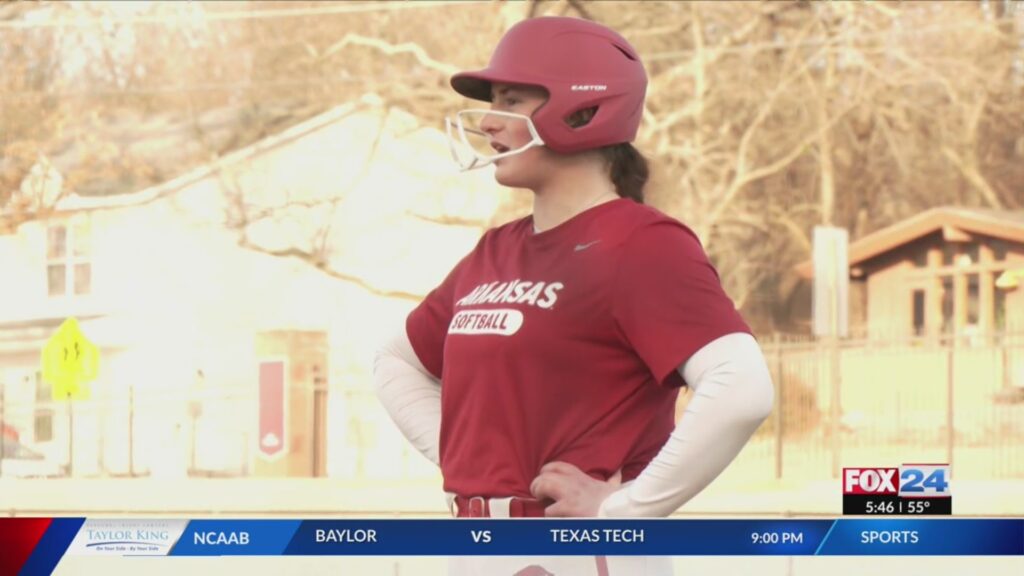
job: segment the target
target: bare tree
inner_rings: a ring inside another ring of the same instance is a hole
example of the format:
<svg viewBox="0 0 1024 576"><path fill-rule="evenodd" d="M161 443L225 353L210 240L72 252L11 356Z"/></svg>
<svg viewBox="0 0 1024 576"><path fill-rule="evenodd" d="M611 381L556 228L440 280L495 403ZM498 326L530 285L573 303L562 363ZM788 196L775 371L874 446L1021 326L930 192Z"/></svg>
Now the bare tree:
<svg viewBox="0 0 1024 576"><path fill-rule="evenodd" d="M46 212L17 196L26 177L45 160L61 169L65 190L86 195L125 192L173 177L332 107L374 93L387 105L410 112L425 126L439 126L444 113L463 105L447 84L452 71L482 66L503 30L522 17L567 14L599 21L620 30L643 53L651 79L639 145L652 159L655 174L649 201L692 226L706 243L728 290L760 329L785 329L784 304L794 283L789 269L810 254L810 228L823 222L848 227L854 239L926 208L950 203L1012 209L1024 207L1024 22L1001 3L906 3L704 2L588 3L563 1L520 3L462 3L426 7L413 3L264 2L187 4L155 3L123 19L103 4L0 5L0 32L1 123L0 218L8 227ZM335 277L360 281L330 266L331 230L310 227L308 240L289 247L256 246L246 227L274 216L266 205L230 219L245 247L303 260ZM437 224L485 228L528 212L529 195L513 195L491 219L463 218L457 213L431 217ZM34 27L24 24L26 11L50 10L50 19L85 18L84 24ZM94 56L75 70L63 56L75 50ZM150 144L162 138L176 144L160 147ZM315 207L334 211L340 203Z"/></svg>

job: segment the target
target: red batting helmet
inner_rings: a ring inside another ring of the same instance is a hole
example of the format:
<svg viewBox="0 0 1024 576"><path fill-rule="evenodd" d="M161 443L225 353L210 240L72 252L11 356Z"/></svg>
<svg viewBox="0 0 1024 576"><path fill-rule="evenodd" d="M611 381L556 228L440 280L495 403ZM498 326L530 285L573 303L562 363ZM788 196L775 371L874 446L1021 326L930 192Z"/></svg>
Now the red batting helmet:
<svg viewBox="0 0 1024 576"><path fill-rule="evenodd" d="M633 141L641 121L647 78L643 65L635 49L617 32L591 21L565 17L540 17L521 21L508 30L495 49L487 69L458 73L451 78L451 85L460 94L477 100L490 101L492 82L538 86L548 91L548 101L532 114L532 121L545 145L554 151L568 153ZM595 115L586 125L574 128L567 121L575 112L596 107Z"/></svg>

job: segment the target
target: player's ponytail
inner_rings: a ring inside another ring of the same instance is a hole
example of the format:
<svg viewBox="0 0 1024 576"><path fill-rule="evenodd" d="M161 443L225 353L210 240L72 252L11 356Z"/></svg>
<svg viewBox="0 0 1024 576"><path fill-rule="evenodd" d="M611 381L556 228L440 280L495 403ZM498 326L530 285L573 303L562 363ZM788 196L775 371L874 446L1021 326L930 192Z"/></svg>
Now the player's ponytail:
<svg viewBox="0 0 1024 576"><path fill-rule="evenodd" d="M609 170L609 174L619 196L631 199L640 204L644 203L643 190L649 178L649 168L647 159L630 142L625 142L602 147L597 149ZM566 119L568 123L573 129L582 127L590 123L597 111L597 107L591 107L578 111Z"/></svg>
<svg viewBox="0 0 1024 576"><path fill-rule="evenodd" d="M631 199L640 204L644 204L644 195L643 191L649 177L649 169L648 162L641 152L629 143L623 143L601 148L601 152L610 169L610 176L617 193L621 197Z"/></svg>

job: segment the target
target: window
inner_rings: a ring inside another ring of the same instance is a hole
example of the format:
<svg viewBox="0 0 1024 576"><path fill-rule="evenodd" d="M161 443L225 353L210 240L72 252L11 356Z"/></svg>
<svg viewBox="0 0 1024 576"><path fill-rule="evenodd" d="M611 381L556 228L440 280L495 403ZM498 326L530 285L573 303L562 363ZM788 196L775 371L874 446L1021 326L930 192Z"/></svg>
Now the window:
<svg viewBox="0 0 1024 576"><path fill-rule="evenodd" d="M964 262L964 265L975 265L979 263L980 259L980 245L975 242L963 247L962 254L967 256L970 260Z"/></svg>
<svg viewBox="0 0 1024 576"><path fill-rule="evenodd" d="M979 274L969 274L967 277L968 286L966 308L968 325L978 325L980 320L979 283Z"/></svg>
<svg viewBox="0 0 1024 576"><path fill-rule="evenodd" d="M62 226L55 226L48 229L47 253L48 295L53 296L63 294L66 290L66 267L65 263L66 257L66 228Z"/></svg>
<svg viewBox="0 0 1024 576"><path fill-rule="evenodd" d="M36 402L37 404L34 417L34 442L48 442L53 440L53 412L49 405L52 400L52 389L50 384L43 381L40 371L36 371L35 376ZM43 407L39 407L38 404L43 404Z"/></svg>
<svg viewBox="0 0 1024 576"><path fill-rule="evenodd" d="M1006 290L996 289L994 295L994 326L995 330L1000 331L1007 329L1006 316Z"/></svg>
<svg viewBox="0 0 1024 576"><path fill-rule="evenodd" d="M1008 250L1008 244L1003 240L992 240L991 247L994 261L1005 261Z"/></svg>
<svg viewBox="0 0 1024 576"><path fill-rule="evenodd" d="M34 422L34 434L35 442L48 442L53 440L53 414L48 410L40 410L36 415Z"/></svg>
<svg viewBox="0 0 1024 576"><path fill-rule="evenodd" d="M913 334L919 336L924 334L925 328L925 290L914 290L912 295L913 303Z"/></svg>
<svg viewBox="0 0 1024 576"><path fill-rule="evenodd" d="M956 248L953 244L947 243L943 245L942 252L942 266L949 266L953 265L955 254L956 256Z"/></svg>
<svg viewBox="0 0 1024 576"><path fill-rule="evenodd" d="M925 249L920 249L914 252L913 263L916 268L923 268L927 266L927 259L928 251Z"/></svg>
<svg viewBox="0 0 1024 576"><path fill-rule="evenodd" d="M953 316L954 306L953 302L954 298L953 281L952 277L948 276L942 278L942 332L948 334L953 333L955 324Z"/></svg>
<svg viewBox="0 0 1024 576"><path fill-rule="evenodd" d="M85 295L91 292L91 258L90 231L86 224L78 224L70 226L61 224L50 227L47 232L47 288L49 296Z"/></svg>

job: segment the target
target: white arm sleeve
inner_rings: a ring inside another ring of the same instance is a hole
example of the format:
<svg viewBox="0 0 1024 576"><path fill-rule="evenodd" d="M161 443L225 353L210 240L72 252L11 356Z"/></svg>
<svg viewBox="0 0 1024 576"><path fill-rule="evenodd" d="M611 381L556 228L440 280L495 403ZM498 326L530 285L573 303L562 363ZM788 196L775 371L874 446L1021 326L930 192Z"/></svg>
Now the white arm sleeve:
<svg viewBox="0 0 1024 576"><path fill-rule="evenodd" d="M415 448L431 461L439 466L439 444L441 417L441 384L422 364L412 347L404 325L377 352L374 362L373 379L377 396L396 425Z"/></svg>
<svg viewBox="0 0 1024 576"><path fill-rule="evenodd" d="M769 370L759 346L750 334L734 333L717 339L700 349L679 369L686 382L694 389L694 395L669 439L657 455L634 481L626 484L603 501L598 513L598 517L665 517L672 513L711 483L738 454L754 432L771 411L774 393Z"/></svg>

